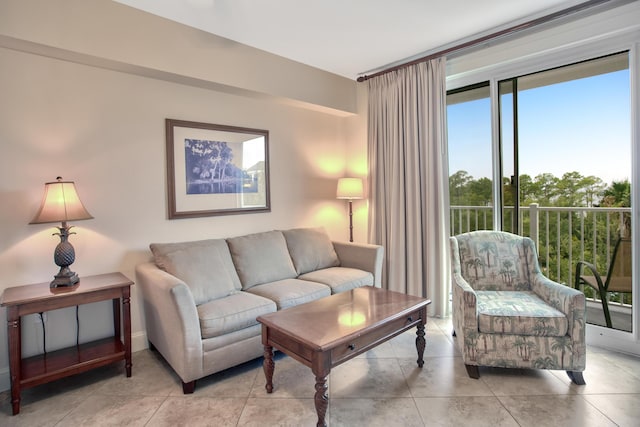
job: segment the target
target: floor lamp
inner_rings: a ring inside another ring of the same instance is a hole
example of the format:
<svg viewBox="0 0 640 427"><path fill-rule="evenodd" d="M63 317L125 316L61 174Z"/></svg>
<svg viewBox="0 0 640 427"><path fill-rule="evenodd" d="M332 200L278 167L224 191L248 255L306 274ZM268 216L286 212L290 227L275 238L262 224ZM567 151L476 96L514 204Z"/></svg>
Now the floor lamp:
<svg viewBox="0 0 640 427"><path fill-rule="evenodd" d="M337 199L344 199L348 200L349 212L349 233L350 237L349 242L353 242L353 238L352 201L354 200L363 198L363 183L361 178L341 178L338 180L337 193Z"/></svg>

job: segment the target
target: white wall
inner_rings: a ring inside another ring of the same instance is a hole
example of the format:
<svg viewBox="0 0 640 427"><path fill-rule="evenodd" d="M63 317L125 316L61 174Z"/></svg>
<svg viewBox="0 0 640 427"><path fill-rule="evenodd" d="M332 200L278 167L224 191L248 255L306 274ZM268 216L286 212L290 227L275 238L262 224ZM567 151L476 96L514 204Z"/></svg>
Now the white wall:
<svg viewBox="0 0 640 427"><path fill-rule="evenodd" d="M366 174L364 121L357 113L357 83L236 44L230 51L216 50L215 57L221 68L214 73L205 71L211 58L186 56L183 51L194 47L175 43L167 46L166 39L200 40L199 50L207 50L207 43L220 44L217 38L109 1L83 2L78 0L54 1L0 1L0 198L3 202L0 213L0 292L8 287L51 280L57 269L52 258L58 239L50 225L28 225L41 201L44 183L60 175L75 182L81 198L94 219L72 223L77 234L70 238L77 252L72 269L82 276L119 270L135 281L134 265L149 259L148 243L233 236L251 232L300 226L324 226L335 240L348 240L346 204L334 198L337 177ZM271 213L174 220L167 220L164 118L170 118L264 129L270 131ZM66 309L47 313L47 351L75 343L75 309ZM98 303L80 307L81 341L111 334L110 303ZM33 315L23 318L23 354L28 355L42 352L42 330ZM132 301L134 351L145 347L144 322L138 287L133 287ZM0 330L0 390L9 388L6 328ZM366 240L366 201L356 202L356 240ZM136 28L144 42L133 38L128 46L117 34L126 33L133 37ZM358 159L356 168L349 165L349 155ZM0 318L6 319L6 309L1 308Z"/></svg>

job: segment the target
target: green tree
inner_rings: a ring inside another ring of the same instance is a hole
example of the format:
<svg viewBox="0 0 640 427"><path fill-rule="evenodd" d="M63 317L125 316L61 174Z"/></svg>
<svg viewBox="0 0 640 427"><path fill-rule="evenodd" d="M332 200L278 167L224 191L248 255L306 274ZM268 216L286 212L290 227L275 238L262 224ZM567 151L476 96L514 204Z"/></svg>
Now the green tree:
<svg viewBox="0 0 640 427"><path fill-rule="evenodd" d="M631 183L627 180L622 181L613 181L611 185L604 190L600 205L604 207L631 207ZM620 235L627 236L629 235L631 224L631 217L630 213L624 213L621 223L618 228Z"/></svg>
<svg viewBox="0 0 640 427"><path fill-rule="evenodd" d="M466 205L467 201L466 199L468 187L469 182L474 179L465 171L462 170L457 172L450 176L449 180L450 198L450 203L453 205Z"/></svg>
<svg viewBox="0 0 640 427"><path fill-rule="evenodd" d="M492 181L488 178L484 177L477 180L470 180L467 185L468 190L467 195L469 204L476 206L490 206L493 200L492 195Z"/></svg>
<svg viewBox="0 0 640 427"><path fill-rule="evenodd" d="M556 206L565 206L569 207L578 206L584 206L580 199L582 198L581 193L581 183L583 179L582 175L575 171L573 172L569 172L564 174L561 179L556 182L557 195Z"/></svg>
<svg viewBox="0 0 640 427"><path fill-rule="evenodd" d="M534 182L530 176L526 174L522 174L524 175L520 175L520 199L524 205L528 205L528 204L536 202L535 187Z"/></svg>
<svg viewBox="0 0 640 427"><path fill-rule="evenodd" d="M534 181L534 185L535 193L537 201L540 205L547 206L552 206L552 200L556 197L557 193L557 188L558 178L549 173L544 173L536 176Z"/></svg>
<svg viewBox="0 0 640 427"><path fill-rule="evenodd" d="M603 191L603 196L600 202L600 206L607 207L630 207L631 183L627 180L622 181L613 181L612 184Z"/></svg>
<svg viewBox="0 0 640 427"><path fill-rule="evenodd" d="M595 201L599 195L603 192L605 185L603 181L599 178L594 176L589 176L584 178L583 179L582 186L584 189L585 201L585 205L589 207L595 206Z"/></svg>

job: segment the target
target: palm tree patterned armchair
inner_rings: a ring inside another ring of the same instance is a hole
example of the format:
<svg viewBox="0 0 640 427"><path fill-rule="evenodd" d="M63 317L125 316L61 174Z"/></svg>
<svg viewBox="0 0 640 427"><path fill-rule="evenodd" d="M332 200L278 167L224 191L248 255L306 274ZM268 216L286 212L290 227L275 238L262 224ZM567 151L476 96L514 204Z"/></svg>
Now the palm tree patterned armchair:
<svg viewBox="0 0 640 427"><path fill-rule="evenodd" d="M453 299L453 318L454 334L469 376L473 378L479 378L479 366L565 370L575 384L584 385L583 373L586 363L585 320L586 307L584 294L574 289L552 281L542 274L539 267L535 246L532 239L505 232L493 231L475 231L450 237Z"/></svg>

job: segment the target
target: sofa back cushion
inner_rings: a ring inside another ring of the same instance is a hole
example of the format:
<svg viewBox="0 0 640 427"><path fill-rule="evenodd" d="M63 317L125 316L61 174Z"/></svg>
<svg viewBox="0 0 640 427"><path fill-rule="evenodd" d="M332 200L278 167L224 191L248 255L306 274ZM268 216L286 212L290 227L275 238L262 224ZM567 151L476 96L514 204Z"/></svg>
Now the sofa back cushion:
<svg viewBox="0 0 640 427"><path fill-rule="evenodd" d="M227 241L236 270L242 284L242 289L246 290L256 285L298 277L288 251L285 239L281 231L265 232L230 238Z"/></svg>
<svg viewBox="0 0 640 427"><path fill-rule="evenodd" d="M200 305L209 301L227 296L242 289L240 280L235 270L227 244L224 239L211 239L209 240L175 243L151 244L150 248L154 256L154 260L157 266L180 279L188 285L193 295L196 305Z"/></svg>
<svg viewBox="0 0 640 427"><path fill-rule="evenodd" d="M299 275L322 269L339 266L340 264L339 260L332 243L324 228L321 227L317 228L302 228L286 230L282 232L286 240L290 255L296 270Z"/></svg>

